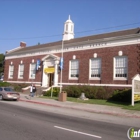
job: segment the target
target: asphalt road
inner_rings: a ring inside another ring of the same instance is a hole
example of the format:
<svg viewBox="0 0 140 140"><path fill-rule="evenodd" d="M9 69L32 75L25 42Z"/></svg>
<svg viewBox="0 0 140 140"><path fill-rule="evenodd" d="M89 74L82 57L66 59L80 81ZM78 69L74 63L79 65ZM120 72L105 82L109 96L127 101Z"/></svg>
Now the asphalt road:
<svg viewBox="0 0 140 140"><path fill-rule="evenodd" d="M65 111L64 110L64 114L60 114L56 113L57 111L53 113L53 112L36 109L33 107L27 107L19 106L20 102L10 102L4 101L0 102L0 136L2 140L56 140L95 140L99 139L106 140L128 140L127 135L127 130L128 130L130 126L122 124L124 125L109 122L92 119L94 120L90 119L75 117L69 115L65 115Z"/></svg>

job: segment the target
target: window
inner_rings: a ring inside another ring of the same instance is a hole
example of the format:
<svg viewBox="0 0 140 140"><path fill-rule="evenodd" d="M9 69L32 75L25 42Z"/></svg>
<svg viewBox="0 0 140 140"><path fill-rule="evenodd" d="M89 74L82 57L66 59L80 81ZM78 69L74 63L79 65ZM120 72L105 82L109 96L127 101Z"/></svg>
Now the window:
<svg viewBox="0 0 140 140"><path fill-rule="evenodd" d="M35 79L36 71L36 63L31 63L30 66L30 77L31 79Z"/></svg>
<svg viewBox="0 0 140 140"><path fill-rule="evenodd" d="M24 66L25 65L21 64L19 66L19 73L18 78L23 78L24 70Z"/></svg>
<svg viewBox="0 0 140 140"><path fill-rule="evenodd" d="M117 78L127 78L127 73L128 69L127 64L128 66L127 62L128 60L127 59L129 58L122 56L124 57L115 57L114 61L115 65L113 66L115 66L114 73L114 77Z"/></svg>
<svg viewBox="0 0 140 140"><path fill-rule="evenodd" d="M15 91L11 88L7 87L3 89L5 90L3 91Z"/></svg>
<svg viewBox="0 0 140 140"><path fill-rule="evenodd" d="M71 32L73 32L73 25L71 25Z"/></svg>
<svg viewBox="0 0 140 140"><path fill-rule="evenodd" d="M73 60L71 61L70 62L70 78L78 78L79 76L79 61L77 60Z"/></svg>
<svg viewBox="0 0 140 140"><path fill-rule="evenodd" d="M68 25L66 25L66 31L68 31Z"/></svg>
<svg viewBox="0 0 140 140"><path fill-rule="evenodd" d="M96 59L91 59L90 62L90 78L100 78L101 76L101 59L99 58L94 58Z"/></svg>
<svg viewBox="0 0 140 140"><path fill-rule="evenodd" d="M14 67L15 66L11 65L9 67L9 78L13 78L14 71Z"/></svg>

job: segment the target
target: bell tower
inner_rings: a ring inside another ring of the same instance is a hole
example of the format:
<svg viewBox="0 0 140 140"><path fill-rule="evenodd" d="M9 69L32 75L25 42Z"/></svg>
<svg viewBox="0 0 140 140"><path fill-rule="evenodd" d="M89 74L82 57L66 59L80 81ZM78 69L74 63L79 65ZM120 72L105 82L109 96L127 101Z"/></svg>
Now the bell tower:
<svg viewBox="0 0 140 140"><path fill-rule="evenodd" d="M74 24L71 20L70 18L70 14L68 19L64 24L64 29L63 38L64 42L65 40L69 40L74 38Z"/></svg>

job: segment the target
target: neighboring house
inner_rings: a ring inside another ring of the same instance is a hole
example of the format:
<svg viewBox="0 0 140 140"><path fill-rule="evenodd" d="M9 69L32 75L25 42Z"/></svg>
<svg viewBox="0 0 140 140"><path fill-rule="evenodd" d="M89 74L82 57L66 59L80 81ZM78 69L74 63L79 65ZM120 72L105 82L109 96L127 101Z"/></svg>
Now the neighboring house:
<svg viewBox="0 0 140 140"><path fill-rule="evenodd" d="M64 40L45 44L42 44L34 46L26 47L26 43L21 42L19 47L10 51L6 53L5 58L4 81L15 83L32 83L40 84L47 87L54 85L58 86L61 82L65 85L88 84L93 85L114 86L118 86L131 87L132 81L132 77L139 73L140 73L140 28L119 31L89 36L78 38L74 38L74 25L70 18L65 22L64 27L63 39ZM62 54L63 56L63 69L61 74L59 64L60 66L60 60ZM61 52L63 47L63 53Z"/></svg>

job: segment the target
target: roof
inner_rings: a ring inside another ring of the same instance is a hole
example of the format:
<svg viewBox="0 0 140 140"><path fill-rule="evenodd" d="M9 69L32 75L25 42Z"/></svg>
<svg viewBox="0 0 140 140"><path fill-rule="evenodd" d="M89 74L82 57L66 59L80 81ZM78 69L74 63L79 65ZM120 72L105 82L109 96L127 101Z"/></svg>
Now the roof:
<svg viewBox="0 0 140 140"><path fill-rule="evenodd" d="M75 38L70 40L64 41L65 46L66 45L75 43L79 43L81 42L95 40L109 38L116 37L120 37L130 35L138 34L140 32L140 28L135 28L133 29L125 30L112 32L108 33L100 34L89 36L82 37L78 38ZM6 54L6 56L13 55L19 53L23 53L29 51L37 50L45 48L49 48L47 49L54 47L63 45L62 44L62 40L60 41L54 42L43 44L31 46L23 48L19 49L21 50L16 50L13 52Z"/></svg>

